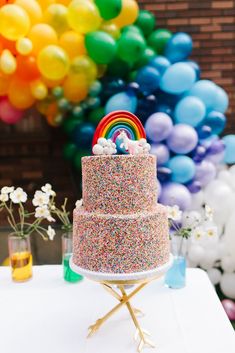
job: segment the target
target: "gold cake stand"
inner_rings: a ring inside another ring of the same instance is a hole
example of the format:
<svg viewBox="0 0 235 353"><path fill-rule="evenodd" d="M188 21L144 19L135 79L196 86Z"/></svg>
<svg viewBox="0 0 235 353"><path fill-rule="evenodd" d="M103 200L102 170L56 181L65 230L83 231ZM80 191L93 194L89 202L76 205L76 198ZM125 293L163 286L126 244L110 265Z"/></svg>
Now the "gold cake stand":
<svg viewBox="0 0 235 353"><path fill-rule="evenodd" d="M149 339L150 334L146 330L142 328L138 320L138 316L143 316L143 312L131 305L130 300L147 285L154 280L162 277L172 264L172 256L171 254L169 261L162 266L150 271L130 274L109 274L101 273L85 270L74 264L72 258L70 260L70 266L73 271L82 275L101 284L103 288L120 302L115 306L112 309L88 328L88 338L98 331L103 324L120 309L124 306L126 306L129 312L131 318L136 328L136 332L134 337L137 342L137 351L140 353L145 346L154 348L155 344ZM127 288L131 290L128 294L126 290Z"/></svg>

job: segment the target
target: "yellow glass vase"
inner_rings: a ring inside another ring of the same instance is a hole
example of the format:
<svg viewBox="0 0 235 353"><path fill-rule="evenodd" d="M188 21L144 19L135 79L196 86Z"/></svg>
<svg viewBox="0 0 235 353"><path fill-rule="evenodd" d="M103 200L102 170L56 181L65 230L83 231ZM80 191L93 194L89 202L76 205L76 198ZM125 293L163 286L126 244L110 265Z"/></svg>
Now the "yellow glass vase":
<svg viewBox="0 0 235 353"><path fill-rule="evenodd" d="M28 236L21 237L13 235L9 235L8 241L9 253L10 262L12 273L12 280L17 282L21 282L29 280L32 276L32 256L30 242L30 237Z"/></svg>

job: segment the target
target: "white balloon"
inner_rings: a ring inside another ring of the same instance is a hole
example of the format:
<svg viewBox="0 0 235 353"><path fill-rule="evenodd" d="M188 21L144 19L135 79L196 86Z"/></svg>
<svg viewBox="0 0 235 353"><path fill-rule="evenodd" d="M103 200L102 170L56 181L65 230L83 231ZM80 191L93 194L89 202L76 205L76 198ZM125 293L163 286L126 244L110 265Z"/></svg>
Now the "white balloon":
<svg viewBox="0 0 235 353"><path fill-rule="evenodd" d="M224 240L220 240L220 242L218 244L217 250L219 259L220 259L225 255L227 251L226 250L226 246Z"/></svg>
<svg viewBox="0 0 235 353"><path fill-rule="evenodd" d="M221 260L221 266L224 271L228 273L233 273L231 272L235 271L235 256L230 255L228 254L229 255L224 255Z"/></svg>
<svg viewBox="0 0 235 353"><path fill-rule="evenodd" d="M198 264L203 258L205 254L205 251L203 247L199 245L193 244L189 247L188 254L188 259L193 262Z"/></svg>
<svg viewBox="0 0 235 353"><path fill-rule="evenodd" d="M201 209L202 206L204 202L204 193L202 190L196 193L191 194L192 201L190 209L192 210L196 210Z"/></svg>
<svg viewBox="0 0 235 353"><path fill-rule="evenodd" d="M211 207L215 210L221 210L221 202L223 199L223 208L226 201L226 199L231 195L232 191L232 190L227 184L220 180L213 180L205 189L205 202Z"/></svg>
<svg viewBox="0 0 235 353"><path fill-rule="evenodd" d="M225 244L227 252L234 256L235 252L235 211L230 217L227 223L226 224L224 236Z"/></svg>
<svg viewBox="0 0 235 353"><path fill-rule="evenodd" d="M235 299L235 273L224 273L221 278L220 285L221 289L225 296L226 296L232 299Z"/></svg>
<svg viewBox="0 0 235 353"><path fill-rule="evenodd" d="M229 168L229 172L234 178L235 175L235 164Z"/></svg>
<svg viewBox="0 0 235 353"><path fill-rule="evenodd" d="M200 266L204 269L207 270L211 269L214 265L217 258L217 251L213 249L210 249L205 251L205 255L200 262Z"/></svg>
<svg viewBox="0 0 235 353"><path fill-rule="evenodd" d="M222 274L221 273L218 268L212 268L207 271L207 272L210 279L213 285L215 285L219 283L221 279Z"/></svg>
<svg viewBox="0 0 235 353"><path fill-rule="evenodd" d="M230 186L232 186L233 182L233 178L231 174L228 170L223 170L219 172L218 175L218 179L223 181Z"/></svg>

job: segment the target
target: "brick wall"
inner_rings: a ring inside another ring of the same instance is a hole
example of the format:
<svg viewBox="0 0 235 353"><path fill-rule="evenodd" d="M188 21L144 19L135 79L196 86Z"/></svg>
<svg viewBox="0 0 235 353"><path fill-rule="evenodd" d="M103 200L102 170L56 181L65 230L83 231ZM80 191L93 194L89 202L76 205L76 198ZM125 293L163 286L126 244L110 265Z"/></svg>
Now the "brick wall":
<svg viewBox="0 0 235 353"><path fill-rule="evenodd" d="M140 7L148 9L155 14L157 21L157 28L167 28L174 32L184 31L190 34L194 41L194 48L192 58L200 64L202 71L202 77L212 80L223 87L229 95L230 101L229 111L227 112L228 120L226 132L230 132L235 133L235 1L227 0L187 0L139 0Z"/></svg>

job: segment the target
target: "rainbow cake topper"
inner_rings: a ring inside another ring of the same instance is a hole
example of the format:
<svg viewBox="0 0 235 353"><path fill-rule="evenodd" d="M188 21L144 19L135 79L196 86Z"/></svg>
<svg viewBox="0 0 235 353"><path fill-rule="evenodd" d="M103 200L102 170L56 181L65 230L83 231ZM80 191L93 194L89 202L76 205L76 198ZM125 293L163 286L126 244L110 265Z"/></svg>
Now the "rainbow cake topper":
<svg viewBox="0 0 235 353"><path fill-rule="evenodd" d="M133 114L127 111L114 111L105 116L99 123L95 132L92 144L92 148L93 154L98 155L106 154L109 155L119 153L129 154L133 154L148 153L150 149L150 145L147 143L145 131L142 124L138 118Z"/></svg>
<svg viewBox="0 0 235 353"><path fill-rule="evenodd" d="M92 147L96 144L99 138L103 138L110 139L115 143L119 134L124 131L130 140L139 140L146 137L145 131L143 126L139 119L133 114L127 111L114 111L105 116L100 122L97 127L93 138Z"/></svg>

